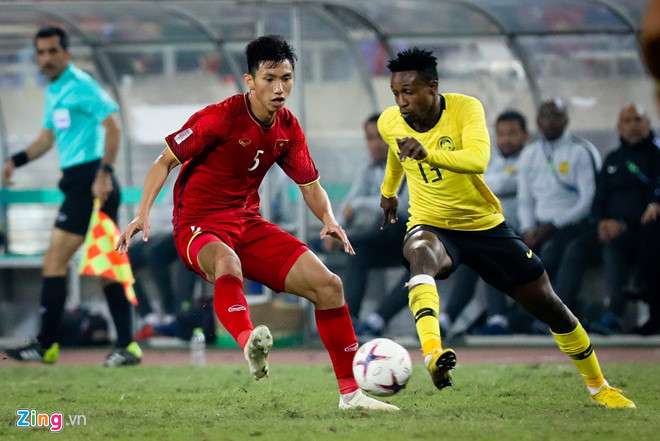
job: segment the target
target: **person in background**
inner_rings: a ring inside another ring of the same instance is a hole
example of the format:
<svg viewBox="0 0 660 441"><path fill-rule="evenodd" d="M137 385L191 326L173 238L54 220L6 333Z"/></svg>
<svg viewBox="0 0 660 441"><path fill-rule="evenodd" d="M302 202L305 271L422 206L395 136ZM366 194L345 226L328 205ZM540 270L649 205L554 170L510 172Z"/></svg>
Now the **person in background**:
<svg viewBox="0 0 660 441"><path fill-rule="evenodd" d="M43 281L41 295L41 330L35 339L24 346L6 350L7 355L17 360L53 363L59 358L58 331L67 293L66 283L67 265L79 247L83 244L92 213L95 198L101 201L101 210L116 222L120 198L119 186L113 174L113 166L119 150L120 129L116 116L118 106L94 79L71 63L68 34L60 27L46 27L39 30L34 37L36 59L40 69L50 82L46 92L45 109L42 129L37 138L25 150L15 154L5 163L2 173L3 182L8 186L15 169L42 156L57 143L62 177L58 185L65 196L55 221L49 245L43 260ZM132 338L131 306L120 283L101 277L100 281L117 331L116 349L107 357L104 365L109 367L133 365L141 363L142 351Z"/></svg>
<svg viewBox="0 0 660 441"><path fill-rule="evenodd" d="M497 149L491 156L488 167L484 175L484 181L500 201L507 223L514 231L518 231L519 225L517 213L517 185L518 163L521 152L529 139L526 119L518 110L507 110L497 117L495 127ZM440 320L441 326L444 322L450 334L452 324L474 295L477 282L479 278L477 273L465 264L457 269L454 276L455 282L447 304L445 313L441 313ZM505 294L487 284L486 300L487 304L486 310L487 320L486 325L475 330L479 334L509 334L509 308Z"/></svg>
<svg viewBox="0 0 660 441"><path fill-rule="evenodd" d="M609 303L607 312L593 327L594 331L606 334L622 332L626 298L624 294L633 262L640 266L634 290L639 291L638 296L649 302L651 318L639 331L650 334L658 332L659 317L658 302L660 298L660 259L658 255L658 238L660 223L660 142L653 133L650 120L645 110L639 106L629 103L620 110L617 127L621 142L619 146L607 156L599 176L594 206L594 215L598 229L598 237L602 245L604 281Z"/></svg>
<svg viewBox="0 0 660 441"><path fill-rule="evenodd" d="M537 124L541 135L539 139L529 144L522 153L518 165L518 213L522 238L527 246L538 253L559 296L568 307L579 312L577 297L586 266L597 254L597 243L594 227L590 217L593 199L596 191L596 177L601 165L600 154L590 142L574 135L567 129L569 121L566 106L562 100L555 98L544 101L538 109ZM537 322L535 328L540 328Z"/></svg>

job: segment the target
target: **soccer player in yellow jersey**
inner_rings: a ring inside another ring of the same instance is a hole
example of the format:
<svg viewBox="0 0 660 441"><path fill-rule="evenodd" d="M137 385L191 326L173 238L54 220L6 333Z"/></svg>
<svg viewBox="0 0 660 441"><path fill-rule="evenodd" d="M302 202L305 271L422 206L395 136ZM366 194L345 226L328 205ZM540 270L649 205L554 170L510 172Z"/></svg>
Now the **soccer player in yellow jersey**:
<svg viewBox="0 0 660 441"><path fill-rule="evenodd" d="M403 252L411 273L409 287L409 305L415 317L416 325L427 367L436 387L440 389L452 385L451 371L456 365L456 355L452 349L442 349L438 319L439 301L435 280L447 278L461 262L475 269L487 283L504 292L549 326L561 350L571 358L584 379L594 402L605 407L635 407L634 403L623 396L620 389L612 388L604 378L587 334L577 319L553 291L542 263L504 221L499 201L485 184L482 177L489 160L489 138L482 105L477 99L464 95L438 92L437 60L430 51L415 48L398 53L388 64L391 74L391 88L397 105L384 110L378 122L378 129L390 148L382 189L381 205L385 217L383 227L398 220L396 191L405 172L410 195L410 218L403 246Z"/></svg>

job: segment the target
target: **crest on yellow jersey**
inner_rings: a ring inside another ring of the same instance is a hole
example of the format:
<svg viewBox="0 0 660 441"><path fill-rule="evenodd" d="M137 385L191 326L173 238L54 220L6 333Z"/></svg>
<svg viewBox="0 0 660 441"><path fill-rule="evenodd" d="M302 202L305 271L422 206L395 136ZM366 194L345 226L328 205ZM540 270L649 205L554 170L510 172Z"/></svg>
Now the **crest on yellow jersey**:
<svg viewBox="0 0 660 441"><path fill-rule="evenodd" d="M567 161L563 161L559 163L558 170L560 174L567 174L570 170L569 162Z"/></svg>
<svg viewBox="0 0 660 441"><path fill-rule="evenodd" d="M451 137L445 136L444 136L439 139L438 144L439 149L445 151L453 151L455 150L455 146L453 141Z"/></svg>

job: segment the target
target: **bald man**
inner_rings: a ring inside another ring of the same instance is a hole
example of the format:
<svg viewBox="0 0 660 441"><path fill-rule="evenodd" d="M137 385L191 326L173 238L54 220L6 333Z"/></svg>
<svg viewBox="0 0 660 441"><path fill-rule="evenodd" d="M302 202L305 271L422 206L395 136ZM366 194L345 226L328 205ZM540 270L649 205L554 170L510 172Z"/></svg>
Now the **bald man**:
<svg viewBox="0 0 660 441"><path fill-rule="evenodd" d="M658 230L660 222L660 142L651 130L651 123L644 109L634 104L627 104L620 110L617 127L621 142L618 148L609 154L598 177L596 196L594 202L594 216L597 220L599 240L602 244L605 284L609 301L609 309L592 330L608 334L621 332L625 301L624 293L634 261L639 264L634 284L639 295L651 305L652 319L638 331L645 334L658 333L658 305L660 264Z"/></svg>

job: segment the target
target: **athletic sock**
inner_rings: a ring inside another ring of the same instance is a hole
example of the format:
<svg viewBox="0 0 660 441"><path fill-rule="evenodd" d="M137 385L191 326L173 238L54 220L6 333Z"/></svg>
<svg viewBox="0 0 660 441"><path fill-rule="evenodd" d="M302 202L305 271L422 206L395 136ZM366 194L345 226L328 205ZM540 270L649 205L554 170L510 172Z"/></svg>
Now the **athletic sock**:
<svg viewBox="0 0 660 441"><path fill-rule="evenodd" d="M593 349L588 336L582 325L578 321L578 324L574 330L565 334L556 334L551 331L560 349L570 357L582 376L591 394L599 392L603 385L607 384L602 373L594 350Z"/></svg>
<svg viewBox="0 0 660 441"><path fill-rule="evenodd" d="M323 310L315 309L315 316L318 330L321 339L330 356L333 366L341 394L347 394L353 392L359 388L354 378L352 368L352 362L359 345L356 337L349 313L348 307L345 303L342 307Z"/></svg>
<svg viewBox="0 0 660 441"><path fill-rule="evenodd" d="M424 356L431 354L436 349L442 349L439 321L438 322L439 304L439 297L436 286L424 283L417 285L410 289L409 294L409 306L414 315L417 332L421 343Z"/></svg>
<svg viewBox="0 0 660 441"><path fill-rule="evenodd" d="M249 307L243 291L243 281L232 275L224 275L216 280L215 285L213 302L216 315L221 323L243 350L253 329L249 313Z"/></svg>
<svg viewBox="0 0 660 441"><path fill-rule="evenodd" d="M126 297L125 290L122 284L115 282L106 285L103 289L108 305L117 333L116 348L126 348L132 341L132 328L131 305Z"/></svg>
<svg viewBox="0 0 660 441"><path fill-rule="evenodd" d="M63 313L66 297L66 276L59 276L55 277L43 277L41 296L41 330L37 338L39 342L44 348L48 348L57 341L60 322Z"/></svg>

